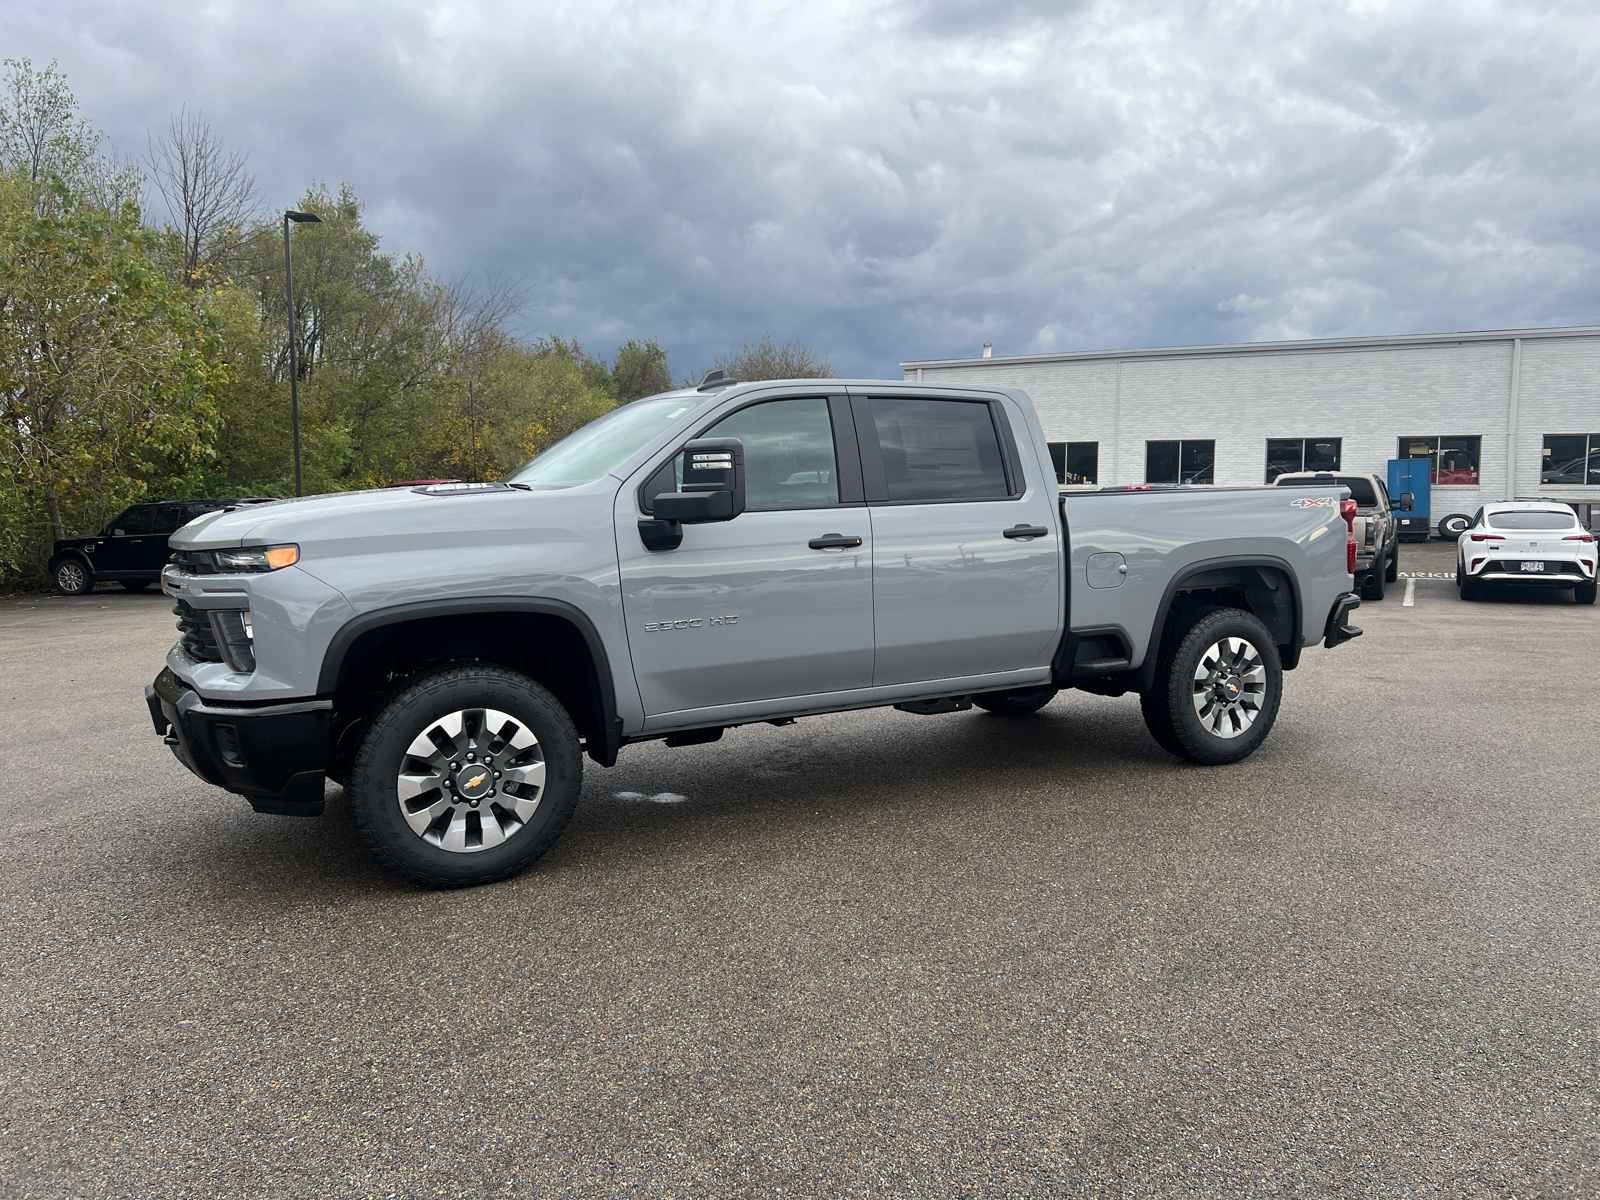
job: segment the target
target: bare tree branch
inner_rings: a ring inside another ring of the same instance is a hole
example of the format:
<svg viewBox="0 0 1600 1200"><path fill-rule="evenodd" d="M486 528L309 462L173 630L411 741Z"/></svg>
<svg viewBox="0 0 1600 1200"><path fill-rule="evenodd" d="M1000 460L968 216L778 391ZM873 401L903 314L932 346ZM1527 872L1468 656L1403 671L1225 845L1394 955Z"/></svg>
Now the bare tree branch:
<svg viewBox="0 0 1600 1200"><path fill-rule="evenodd" d="M188 287L198 286L206 267L215 265L227 251L237 244L242 231L261 209L254 177L246 168L248 155L227 146L198 112L190 114L186 106L171 118L166 132L149 137L146 160L153 179L168 208L173 230L181 236L183 248L182 277Z"/></svg>

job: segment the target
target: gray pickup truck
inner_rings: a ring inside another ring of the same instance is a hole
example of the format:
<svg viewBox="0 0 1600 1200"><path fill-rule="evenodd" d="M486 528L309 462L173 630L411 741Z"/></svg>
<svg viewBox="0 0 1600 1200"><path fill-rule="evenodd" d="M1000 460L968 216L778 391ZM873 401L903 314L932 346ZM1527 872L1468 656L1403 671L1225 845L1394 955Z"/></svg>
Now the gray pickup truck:
<svg viewBox="0 0 1600 1200"><path fill-rule="evenodd" d="M146 698L157 730L188 769L269 813L320 815L327 778L343 783L357 827L384 864L428 886L460 886L506 877L537 859L563 830L578 799L584 754L609 767L626 744L663 738L670 747L715 741L727 727L891 704L912 713L1032 713L1068 686L1110 696L1137 691L1152 736L1166 751L1204 765L1237 762L1258 748L1276 720L1284 671L1315 641L1330 647L1354 636L1352 505L1344 488L1154 488L1059 494L1044 434L1027 395L1017 390L835 380L745 384L714 380L619 407L499 481L329 495L210 514L179 529L163 579L182 633Z"/></svg>

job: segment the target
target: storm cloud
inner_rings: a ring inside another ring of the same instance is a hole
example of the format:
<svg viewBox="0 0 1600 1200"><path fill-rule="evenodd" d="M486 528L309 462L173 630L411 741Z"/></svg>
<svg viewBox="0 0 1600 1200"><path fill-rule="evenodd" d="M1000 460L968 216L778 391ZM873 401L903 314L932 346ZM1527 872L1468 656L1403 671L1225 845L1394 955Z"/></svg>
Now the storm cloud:
<svg viewBox="0 0 1600 1200"><path fill-rule="evenodd" d="M999 353L1600 322L1598 23L1587 6L1525 4L1099 3L951 0L872 4L278 4L11 0L0 20L4 54L61 63L87 115L127 151L185 102L246 150L272 205L291 205L311 179L353 184L389 250L419 250L437 273L498 272L530 286L527 332L572 334L602 352L631 336L660 338L680 374L762 333L806 339L852 374L895 376L900 359L974 354L987 338Z"/></svg>

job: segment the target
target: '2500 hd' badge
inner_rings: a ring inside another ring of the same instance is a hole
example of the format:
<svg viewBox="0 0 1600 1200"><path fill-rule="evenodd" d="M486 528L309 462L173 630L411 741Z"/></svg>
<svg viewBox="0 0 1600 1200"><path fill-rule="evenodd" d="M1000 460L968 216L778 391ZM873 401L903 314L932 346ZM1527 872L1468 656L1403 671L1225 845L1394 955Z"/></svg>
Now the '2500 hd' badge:
<svg viewBox="0 0 1600 1200"><path fill-rule="evenodd" d="M646 632L699 628L703 626L719 626L736 624L738 619L736 615L674 620L647 623L644 627Z"/></svg>
<svg viewBox="0 0 1600 1200"><path fill-rule="evenodd" d="M1317 498L1297 498L1291 501L1291 505L1300 508L1331 508L1336 506L1337 500L1331 497L1319 497Z"/></svg>

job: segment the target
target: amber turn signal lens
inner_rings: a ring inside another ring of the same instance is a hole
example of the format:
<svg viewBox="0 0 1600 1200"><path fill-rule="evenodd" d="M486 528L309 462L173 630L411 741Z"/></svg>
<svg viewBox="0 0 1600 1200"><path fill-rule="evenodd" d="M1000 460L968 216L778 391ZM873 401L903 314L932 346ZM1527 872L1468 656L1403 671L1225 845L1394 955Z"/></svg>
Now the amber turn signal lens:
<svg viewBox="0 0 1600 1200"><path fill-rule="evenodd" d="M279 569L293 565L298 561L298 547L291 545L273 548L267 551L266 556L267 561L272 569Z"/></svg>

